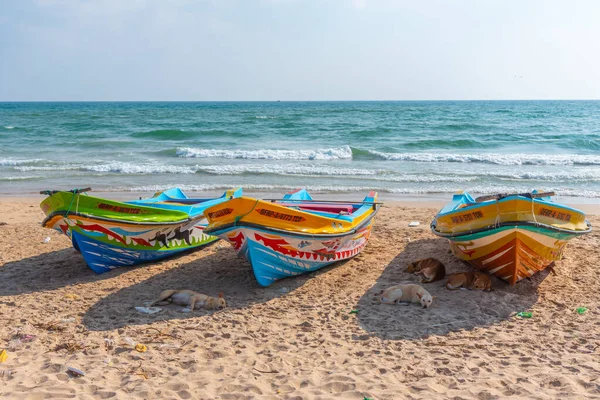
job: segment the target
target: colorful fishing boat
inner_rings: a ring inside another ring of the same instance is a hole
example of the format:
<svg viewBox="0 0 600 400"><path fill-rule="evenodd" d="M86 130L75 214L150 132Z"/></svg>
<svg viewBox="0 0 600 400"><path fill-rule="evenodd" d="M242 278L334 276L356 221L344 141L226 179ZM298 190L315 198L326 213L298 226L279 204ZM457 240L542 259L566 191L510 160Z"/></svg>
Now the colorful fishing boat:
<svg viewBox="0 0 600 400"><path fill-rule="evenodd" d="M375 216L381 204L377 202L377 192L370 192L362 202L325 201L313 199L305 189L286 194L281 200L262 200L246 197L238 197L205 210L205 215L210 223L204 232L217 236L228 241L238 253L246 257L251 264L258 283L262 286L268 286L280 279L317 270L332 263L355 256L364 248L368 241Z"/></svg>
<svg viewBox="0 0 600 400"><path fill-rule="evenodd" d="M40 205L46 216L42 225L56 230L68 236L72 241L74 248L81 252L88 266L97 273L103 273L119 267L127 266L159 260L186 251L198 248L219 239L204 232L207 222L203 214L205 209L228 200L242 195L242 189L227 191L220 198L206 199L198 199L188 198L178 187L157 193L152 198L121 202L90 196L86 192L91 188L66 191L44 191L39 193L49 195Z"/></svg>
<svg viewBox="0 0 600 400"><path fill-rule="evenodd" d="M431 224L432 233L450 240L451 250L455 256L470 263L476 268L497 276L513 285L517 282L544 269L554 262L561 259L566 244L573 238L591 232L592 228L582 211L554 202L551 198L554 192L540 193L535 191L528 193L484 196L474 199L467 193L455 194L451 202L441 209Z"/></svg>

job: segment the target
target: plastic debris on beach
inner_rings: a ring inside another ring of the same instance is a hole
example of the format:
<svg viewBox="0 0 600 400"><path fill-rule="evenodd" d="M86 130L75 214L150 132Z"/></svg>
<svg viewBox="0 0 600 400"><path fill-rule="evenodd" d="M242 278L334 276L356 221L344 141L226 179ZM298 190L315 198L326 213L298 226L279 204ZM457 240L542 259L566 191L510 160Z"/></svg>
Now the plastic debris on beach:
<svg viewBox="0 0 600 400"><path fill-rule="evenodd" d="M67 367L67 372L71 374L72 376L77 377L85 376L85 372L76 368L72 367Z"/></svg>
<svg viewBox="0 0 600 400"><path fill-rule="evenodd" d="M282 287L280 290L280 293L289 293L290 291L290 289L286 287Z"/></svg>
<svg viewBox="0 0 600 400"><path fill-rule="evenodd" d="M148 349L146 345L139 343L135 345L135 350L142 353L147 351Z"/></svg>
<svg viewBox="0 0 600 400"><path fill-rule="evenodd" d="M0 363L2 363L6 361L8 357L6 350L1 350L0 353Z"/></svg>
<svg viewBox="0 0 600 400"><path fill-rule="evenodd" d="M48 243L52 240L51 239L50 237L46 237L42 242L43 243Z"/></svg>
<svg viewBox="0 0 600 400"><path fill-rule="evenodd" d="M581 315L585 313L588 309L587 307L578 307L576 310L577 313Z"/></svg>
<svg viewBox="0 0 600 400"><path fill-rule="evenodd" d="M348 313L351 314L356 314L360 311L357 309L353 309Z"/></svg>
<svg viewBox="0 0 600 400"><path fill-rule="evenodd" d="M14 372L13 370L0 370L0 378L6 377L7 378L11 378Z"/></svg>
<svg viewBox="0 0 600 400"><path fill-rule="evenodd" d="M147 314L154 314L159 312L162 311L162 308L156 307L135 307L135 309L139 312Z"/></svg>
<svg viewBox="0 0 600 400"><path fill-rule="evenodd" d="M22 348L23 343L19 338L15 338L11 340L10 340L8 344L8 349L12 351L18 350L18 349Z"/></svg>
<svg viewBox="0 0 600 400"><path fill-rule="evenodd" d="M21 334L20 333L19 338L22 343L26 343L33 342L37 337L36 335L26 334Z"/></svg>
<svg viewBox="0 0 600 400"><path fill-rule="evenodd" d="M415 227L420 225L420 222L418 221L413 221L409 223L408 226L411 227Z"/></svg>
<svg viewBox="0 0 600 400"><path fill-rule="evenodd" d="M516 314L516 315L521 318L532 318L532 312L520 312Z"/></svg>

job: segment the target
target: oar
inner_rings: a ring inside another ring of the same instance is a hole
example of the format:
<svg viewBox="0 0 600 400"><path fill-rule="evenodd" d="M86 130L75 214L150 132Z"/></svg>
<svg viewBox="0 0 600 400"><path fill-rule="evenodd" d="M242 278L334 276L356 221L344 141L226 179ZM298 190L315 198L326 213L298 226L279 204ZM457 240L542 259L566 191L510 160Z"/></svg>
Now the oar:
<svg viewBox="0 0 600 400"><path fill-rule="evenodd" d="M556 192L552 191L551 192L535 193L519 193L507 194L509 193L501 194L487 195L478 197L474 200L478 203L485 201L492 200L499 200L511 196L520 196L529 198L533 199L543 197L554 196Z"/></svg>

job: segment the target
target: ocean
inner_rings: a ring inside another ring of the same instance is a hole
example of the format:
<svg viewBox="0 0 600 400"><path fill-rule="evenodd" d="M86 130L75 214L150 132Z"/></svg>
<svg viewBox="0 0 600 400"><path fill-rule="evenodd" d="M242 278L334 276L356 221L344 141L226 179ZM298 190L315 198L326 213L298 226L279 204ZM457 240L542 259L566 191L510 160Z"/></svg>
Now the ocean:
<svg viewBox="0 0 600 400"><path fill-rule="evenodd" d="M305 188L318 193L355 193L360 200L368 190L378 190L383 198L431 198L448 199L453 192L464 190L475 194L553 189L560 197L600 198L600 101L398 101L366 102L144 102L0 103L0 195L28 195L47 189L67 189L90 186L97 192L151 192L175 186L191 191L217 192L240 185L250 192L283 193L294 188Z"/></svg>

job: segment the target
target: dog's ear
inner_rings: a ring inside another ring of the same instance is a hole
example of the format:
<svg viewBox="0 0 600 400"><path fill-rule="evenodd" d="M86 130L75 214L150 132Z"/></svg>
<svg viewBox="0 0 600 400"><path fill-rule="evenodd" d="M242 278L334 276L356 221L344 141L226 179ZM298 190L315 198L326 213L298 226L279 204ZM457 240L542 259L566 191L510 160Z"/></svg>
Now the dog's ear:
<svg viewBox="0 0 600 400"><path fill-rule="evenodd" d="M416 293L417 297L420 299L421 299L423 295L419 293Z"/></svg>
<svg viewBox="0 0 600 400"><path fill-rule="evenodd" d="M224 293L222 292L221 291L218 295L219 298L223 298L224 297Z"/></svg>

